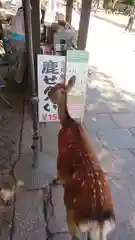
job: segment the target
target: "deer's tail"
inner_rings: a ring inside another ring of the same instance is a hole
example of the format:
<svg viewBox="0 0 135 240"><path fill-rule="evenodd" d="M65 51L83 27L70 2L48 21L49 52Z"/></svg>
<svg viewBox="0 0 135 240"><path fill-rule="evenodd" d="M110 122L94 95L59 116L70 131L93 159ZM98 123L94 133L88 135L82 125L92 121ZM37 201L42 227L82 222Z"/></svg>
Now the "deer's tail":
<svg viewBox="0 0 135 240"><path fill-rule="evenodd" d="M84 232L88 232L88 235L87 240L106 240L107 238L108 233L112 231L115 227L115 222L107 220L108 221L105 221L102 225L97 222L98 221L93 221L84 225L80 224L80 226L79 226L81 231Z"/></svg>

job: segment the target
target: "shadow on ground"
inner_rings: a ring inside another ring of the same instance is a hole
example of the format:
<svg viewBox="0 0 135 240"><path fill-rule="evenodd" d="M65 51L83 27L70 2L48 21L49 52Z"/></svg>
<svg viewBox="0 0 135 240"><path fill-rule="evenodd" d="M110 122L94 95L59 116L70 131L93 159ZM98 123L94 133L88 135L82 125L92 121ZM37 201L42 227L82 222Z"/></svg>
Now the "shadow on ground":
<svg viewBox="0 0 135 240"><path fill-rule="evenodd" d="M109 236L109 240L114 239L128 240L129 239L135 239L135 194L134 185L135 179L134 175L135 163L135 157L134 153L135 143L134 133L135 125L135 94L124 91L116 86L111 81L111 77L99 71L98 68L91 67L91 73L90 80L88 84L86 107L84 122L89 136L92 141L94 148L100 159L102 165L107 172L108 173L109 181L111 187L116 209L116 217L117 221L116 228ZM126 116L126 122L124 121Z"/></svg>
<svg viewBox="0 0 135 240"><path fill-rule="evenodd" d="M111 19L107 18L107 15L106 17L104 16L96 15L95 13L94 17L103 21L105 21L114 25L118 27L124 28L125 29L127 22L126 24L122 23L124 24L120 23L119 23L115 21L114 21ZM135 30L133 27L132 32L135 32ZM115 19L115 14L114 17Z"/></svg>
<svg viewBox="0 0 135 240"><path fill-rule="evenodd" d="M91 112L100 113L105 113L112 112L110 113L129 112L135 112L135 93L131 93L122 89L121 89L115 85L112 81L112 77L107 75L106 74L99 71L96 67L92 67L91 70L91 74L90 81L88 85L86 108Z"/></svg>

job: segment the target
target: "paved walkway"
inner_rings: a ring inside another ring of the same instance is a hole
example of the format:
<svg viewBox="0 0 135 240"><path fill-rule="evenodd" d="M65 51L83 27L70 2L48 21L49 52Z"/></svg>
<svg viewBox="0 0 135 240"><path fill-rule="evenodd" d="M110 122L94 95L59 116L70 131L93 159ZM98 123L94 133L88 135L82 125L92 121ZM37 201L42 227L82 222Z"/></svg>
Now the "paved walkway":
<svg viewBox="0 0 135 240"><path fill-rule="evenodd" d="M135 239L135 218L134 214L135 210L135 196L134 187L135 177L134 177L135 161L135 96L129 94L120 90L111 82L109 77L97 69L93 67L91 79L88 86L88 93L84 123L95 150L98 155L102 165L108 173L110 185L111 187L116 207L116 211L117 223L115 231L110 234L109 240L114 239L124 240ZM67 228L66 221L65 210L63 202L63 189L58 186L51 185L50 187L42 190L34 191L26 191L22 189L18 192L16 196L13 233L12 240L25 240L44 239L63 240L70 239ZM43 147L43 152L47 152L53 156L56 162L57 148L57 134L59 130L59 124L48 124L46 125L42 125ZM25 153L31 144L32 138L32 124L26 103L21 149L21 153Z"/></svg>
<svg viewBox="0 0 135 240"><path fill-rule="evenodd" d="M19 149L21 137L21 130L23 118L23 110L24 96L20 93L19 92L15 94L9 93L5 93L5 94L12 103L12 109L9 109L5 103L0 98L0 188L6 190L5 194L4 195L5 197L10 194L11 194L12 197L12 191L15 183L14 180L12 173L12 169L19 156ZM0 193L0 240L5 240L9 239L12 234L12 224L14 212L14 197L10 199L10 200L7 205L2 201L2 197Z"/></svg>
<svg viewBox="0 0 135 240"><path fill-rule="evenodd" d="M114 25L125 29L125 28L127 25L129 17L127 16L118 15L112 14L105 14L104 10L102 13L102 11L100 12L101 11L97 12L95 15L93 12L93 16L101 20L106 21L109 23L113 24ZM132 32L135 32L135 27L133 26Z"/></svg>
<svg viewBox="0 0 135 240"><path fill-rule="evenodd" d="M97 13L93 13L92 11L91 15L91 18L90 19L94 17L107 22L119 27L124 28L125 28L128 22L129 17L127 16L111 14L112 13L108 14L104 14L106 13L102 10L98 10ZM73 8L72 17L73 15L72 20L72 24L77 31L79 29L80 15L81 14L78 14ZM60 13L61 11L64 15L65 13L65 7L64 7L62 9L61 7ZM133 25L133 31L132 29L133 33L135 31L135 27Z"/></svg>

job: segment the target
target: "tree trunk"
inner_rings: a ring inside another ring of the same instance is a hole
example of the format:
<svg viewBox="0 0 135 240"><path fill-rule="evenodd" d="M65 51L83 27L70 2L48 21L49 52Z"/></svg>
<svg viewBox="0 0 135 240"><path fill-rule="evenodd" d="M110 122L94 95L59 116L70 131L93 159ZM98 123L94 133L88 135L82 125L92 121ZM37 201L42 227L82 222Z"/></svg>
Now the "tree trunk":
<svg viewBox="0 0 135 240"><path fill-rule="evenodd" d="M31 0L32 12L31 11L32 21L32 28L33 44L34 57L35 67L35 77L37 80L37 54L41 53L40 52L40 17L39 0Z"/></svg>
<svg viewBox="0 0 135 240"><path fill-rule="evenodd" d="M118 1L119 0L114 0L112 7L112 11L114 12L116 4Z"/></svg>
<svg viewBox="0 0 135 240"><path fill-rule="evenodd" d="M67 0L66 7L66 21L70 23L71 25L72 17L72 12L73 4L73 0Z"/></svg>
<svg viewBox="0 0 135 240"><path fill-rule="evenodd" d="M87 37L89 25L89 21L91 8L92 0L82 0L82 5L81 12L80 23L78 37L78 49L83 50L85 49L87 40Z"/></svg>

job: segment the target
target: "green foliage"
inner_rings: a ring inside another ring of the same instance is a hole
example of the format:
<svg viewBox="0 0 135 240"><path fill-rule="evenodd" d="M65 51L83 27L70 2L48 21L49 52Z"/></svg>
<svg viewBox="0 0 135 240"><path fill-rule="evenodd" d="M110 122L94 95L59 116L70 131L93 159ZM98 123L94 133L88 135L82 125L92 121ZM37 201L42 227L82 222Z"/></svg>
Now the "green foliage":
<svg viewBox="0 0 135 240"><path fill-rule="evenodd" d="M129 0L126 2L130 5L135 5L135 0Z"/></svg>

